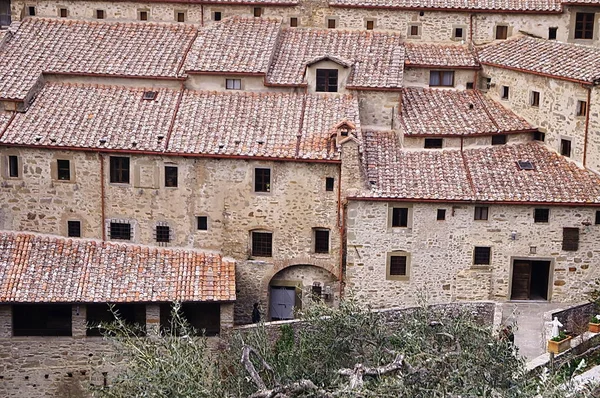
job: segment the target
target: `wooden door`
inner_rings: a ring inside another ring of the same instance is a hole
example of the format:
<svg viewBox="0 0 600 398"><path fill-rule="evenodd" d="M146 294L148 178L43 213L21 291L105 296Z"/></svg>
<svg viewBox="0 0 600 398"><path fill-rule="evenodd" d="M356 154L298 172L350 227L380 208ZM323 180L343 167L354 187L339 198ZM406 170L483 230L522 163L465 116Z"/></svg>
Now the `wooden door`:
<svg viewBox="0 0 600 398"><path fill-rule="evenodd" d="M291 287L271 287L270 296L270 314L272 320L278 320L293 319L294 315L295 299L295 288Z"/></svg>
<svg viewBox="0 0 600 398"><path fill-rule="evenodd" d="M519 260L515 260L513 264L512 290L511 295L511 300L528 300L530 297L531 273L531 265L530 261Z"/></svg>

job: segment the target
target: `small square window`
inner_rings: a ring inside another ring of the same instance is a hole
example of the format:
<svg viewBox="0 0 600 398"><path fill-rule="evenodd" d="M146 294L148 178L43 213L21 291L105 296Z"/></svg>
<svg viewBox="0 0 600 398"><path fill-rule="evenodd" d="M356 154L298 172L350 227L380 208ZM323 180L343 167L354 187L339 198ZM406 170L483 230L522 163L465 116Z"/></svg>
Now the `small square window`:
<svg viewBox="0 0 600 398"><path fill-rule="evenodd" d="M548 223L549 221L549 209L541 208L538 208L534 209L534 222L537 223Z"/></svg>
<svg viewBox="0 0 600 398"><path fill-rule="evenodd" d="M19 161L18 156L14 155L9 155L8 158L8 176L11 178L18 178L19 176Z"/></svg>
<svg viewBox="0 0 600 398"><path fill-rule="evenodd" d="M446 218L446 209L437 209L437 219L438 221L445 220Z"/></svg>
<svg viewBox="0 0 600 398"><path fill-rule="evenodd" d="M393 255L389 257L389 276L407 276L407 256L399 255Z"/></svg>
<svg viewBox="0 0 600 398"><path fill-rule="evenodd" d="M130 181L130 157L120 157L110 156L110 183L123 183L128 184Z"/></svg>
<svg viewBox="0 0 600 398"><path fill-rule="evenodd" d="M31 16L35 16L36 14L36 8L33 6L29 6L28 9L28 15Z"/></svg>
<svg viewBox="0 0 600 398"><path fill-rule="evenodd" d="M131 226L129 223L111 222L110 224L109 233L110 239L121 240L131 240Z"/></svg>
<svg viewBox="0 0 600 398"><path fill-rule="evenodd" d="M139 19L139 20L143 21L147 21L148 19L148 12L146 11L139 11L138 15Z"/></svg>
<svg viewBox="0 0 600 398"><path fill-rule="evenodd" d="M315 90L318 92L338 92L338 69L317 69L316 74L316 86Z"/></svg>
<svg viewBox="0 0 600 398"><path fill-rule="evenodd" d="M261 17L262 15L262 8L260 7L254 7L253 12L254 17Z"/></svg>
<svg viewBox="0 0 600 398"><path fill-rule="evenodd" d="M446 87L454 87L454 71L430 71L430 75L429 86L435 87L439 86Z"/></svg>
<svg viewBox="0 0 600 398"><path fill-rule="evenodd" d="M68 10L65 8L60 8L59 13L60 17L63 18L67 18L68 14Z"/></svg>
<svg viewBox="0 0 600 398"><path fill-rule="evenodd" d="M579 101L581 100L577 101L577 116L586 116L587 114L587 102L585 101Z"/></svg>
<svg viewBox="0 0 600 398"><path fill-rule="evenodd" d="M335 29L336 27L336 20L331 18L330 17L327 21L328 27L330 29Z"/></svg>
<svg viewBox="0 0 600 398"><path fill-rule="evenodd" d="M185 22L185 12L177 12L177 22L181 23Z"/></svg>
<svg viewBox="0 0 600 398"><path fill-rule="evenodd" d="M534 140L539 141L545 142L545 133L539 131L535 131L537 132L534 132Z"/></svg>
<svg viewBox="0 0 600 398"><path fill-rule="evenodd" d="M557 38L557 33L558 27L551 27L549 28L548 39L551 40L556 40Z"/></svg>
<svg viewBox="0 0 600 398"><path fill-rule="evenodd" d="M104 10L96 10L95 15L96 13L96 18L99 19L105 19L105 14Z"/></svg>
<svg viewBox="0 0 600 398"><path fill-rule="evenodd" d="M504 134L498 134L492 136L492 140L491 141L492 145L502 145L506 144L507 140L507 136Z"/></svg>
<svg viewBox="0 0 600 398"><path fill-rule="evenodd" d="M298 18L296 17L291 17L290 20L290 27L298 27Z"/></svg>
<svg viewBox="0 0 600 398"><path fill-rule="evenodd" d="M472 89L470 90L474 89L474 83L472 82L467 82L466 85L466 89L469 89L467 90Z"/></svg>
<svg viewBox="0 0 600 398"><path fill-rule="evenodd" d="M476 206L474 209L474 220L488 220L489 212L489 208L486 206Z"/></svg>
<svg viewBox="0 0 600 398"><path fill-rule="evenodd" d="M203 231L209 230L208 229L208 217L206 216L198 216L197 219L197 229Z"/></svg>
<svg viewBox="0 0 600 398"><path fill-rule="evenodd" d="M178 167L174 166L165 166L165 187L177 187L178 185Z"/></svg>
<svg viewBox="0 0 600 398"><path fill-rule="evenodd" d="M441 138L426 138L424 141L424 148L431 149L438 149L443 147L443 139Z"/></svg>
<svg viewBox="0 0 600 398"><path fill-rule="evenodd" d="M67 160L58 159L57 162L57 178L58 180L69 181L71 178L70 166L70 162L71 161Z"/></svg>
<svg viewBox="0 0 600 398"><path fill-rule="evenodd" d="M81 222L79 221L69 221L67 222L68 232L68 237L81 237Z"/></svg>
<svg viewBox="0 0 600 398"><path fill-rule="evenodd" d="M392 227L407 227L408 225L408 215L409 209L407 208L396 208L396 207L392 209Z"/></svg>
<svg viewBox="0 0 600 398"><path fill-rule="evenodd" d="M577 251L579 243L579 228L563 228L563 237L562 250L567 251Z"/></svg>
<svg viewBox="0 0 600 398"><path fill-rule="evenodd" d="M600 210L597 210L595 213L595 223L596 225L600 225Z"/></svg>
<svg viewBox="0 0 600 398"><path fill-rule="evenodd" d="M561 143L560 150L561 155L565 156L566 157L570 157L571 155L571 140L565 139L561 139Z"/></svg>
<svg viewBox="0 0 600 398"><path fill-rule="evenodd" d="M417 25L413 25L409 26L409 36L419 36L419 26Z"/></svg>
<svg viewBox="0 0 600 398"><path fill-rule="evenodd" d="M540 93L536 91L532 91L531 94L530 105L533 107L539 107L540 99Z"/></svg>
<svg viewBox="0 0 600 398"><path fill-rule="evenodd" d="M170 242L170 226L160 225L156 227L156 242L161 243L166 243Z"/></svg>
<svg viewBox="0 0 600 398"><path fill-rule="evenodd" d="M315 253L329 253L329 230L321 229L314 229L314 249Z"/></svg>
<svg viewBox="0 0 600 398"><path fill-rule="evenodd" d="M510 91L508 86L502 86L501 98L507 100L509 99L509 91Z"/></svg>
<svg viewBox="0 0 600 398"><path fill-rule="evenodd" d="M474 252L474 265L490 265L491 263L491 248L489 247L475 247Z"/></svg>
<svg viewBox="0 0 600 398"><path fill-rule="evenodd" d="M252 255L260 257L272 257L272 233L268 232L252 232Z"/></svg>
<svg viewBox="0 0 600 398"><path fill-rule="evenodd" d="M254 191L257 192L271 192L271 170L267 168L255 168L255 172Z"/></svg>
<svg viewBox="0 0 600 398"><path fill-rule="evenodd" d="M374 28L375 23L374 20L367 20L366 23L366 29L369 30L373 30Z"/></svg>
<svg viewBox="0 0 600 398"><path fill-rule="evenodd" d="M241 90L241 79L226 79L226 89L229 90Z"/></svg>
<svg viewBox="0 0 600 398"><path fill-rule="evenodd" d="M213 20L216 21L221 21L222 19L222 12L218 11L215 11L213 14ZM259 9L260 11L260 8Z"/></svg>
<svg viewBox="0 0 600 398"><path fill-rule="evenodd" d="M594 33L594 29L595 13L576 13L575 29L574 34L574 39L593 39Z"/></svg>
<svg viewBox="0 0 600 398"><path fill-rule="evenodd" d="M462 39L463 37L464 32L462 27L458 27L454 29L454 38L458 39Z"/></svg>
<svg viewBox="0 0 600 398"><path fill-rule="evenodd" d="M496 39L499 40L503 40L507 39L508 35L508 26L504 25L498 25L496 28Z"/></svg>
<svg viewBox="0 0 600 398"><path fill-rule="evenodd" d="M326 191L334 191L334 181L335 181L333 177L326 177Z"/></svg>

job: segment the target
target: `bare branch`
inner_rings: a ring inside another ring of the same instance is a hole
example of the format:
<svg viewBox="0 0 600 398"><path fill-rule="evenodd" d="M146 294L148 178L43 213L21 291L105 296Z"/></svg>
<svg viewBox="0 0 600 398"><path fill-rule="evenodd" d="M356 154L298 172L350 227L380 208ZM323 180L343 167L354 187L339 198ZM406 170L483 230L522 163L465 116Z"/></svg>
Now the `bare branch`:
<svg viewBox="0 0 600 398"><path fill-rule="evenodd" d="M361 388L364 384L364 376L379 376L400 370L405 366L411 373L414 371L412 367L404 362L404 354L396 354L395 359L387 365L373 368L365 366L361 364L356 364L354 369L340 369L337 373L343 376L348 376L349 378L350 389L356 389Z"/></svg>
<svg viewBox="0 0 600 398"><path fill-rule="evenodd" d="M278 386L270 390L264 389L249 396L248 398L284 398L291 396L287 394L296 394L309 391L315 392L313 396L324 398L333 398L333 395L317 387L311 380L304 379L297 382L292 383L288 385Z"/></svg>
<svg viewBox="0 0 600 398"><path fill-rule="evenodd" d="M250 375L253 381L256 385L259 390L266 390L266 386L264 382L259 374L256 370L249 357L252 352L261 362L264 368L269 371L273 373L273 370L270 366L258 353L255 349L247 345L243 345L241 362Z"/></svg>

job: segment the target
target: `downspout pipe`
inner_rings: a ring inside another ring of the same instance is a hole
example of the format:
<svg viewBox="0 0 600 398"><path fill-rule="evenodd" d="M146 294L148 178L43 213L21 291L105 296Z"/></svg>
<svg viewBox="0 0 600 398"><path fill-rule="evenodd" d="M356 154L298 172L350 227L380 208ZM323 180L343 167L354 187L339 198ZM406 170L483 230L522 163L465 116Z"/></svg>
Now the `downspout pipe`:
<svg viewBox="0 0 600 398"><path fill-rule="evenodd" d="M582 162L584 169L586 166L587 154L588 144L589 124L591 108L591 97L592 87L585 87L587 90L587 104L586 115L584 135L583 152L583 158Z"/></svg>

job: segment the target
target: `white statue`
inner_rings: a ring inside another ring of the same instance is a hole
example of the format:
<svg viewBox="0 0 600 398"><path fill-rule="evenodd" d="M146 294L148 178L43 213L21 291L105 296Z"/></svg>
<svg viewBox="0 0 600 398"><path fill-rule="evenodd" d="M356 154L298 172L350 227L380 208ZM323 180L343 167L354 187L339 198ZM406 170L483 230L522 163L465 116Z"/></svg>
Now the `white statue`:
<svg viewBox="0 0 600 398"><path fill-rule="evenodd" d="M552 332L551 337L553 338L559 336L559 327L561 327L564 325L556 318L558 317L554 317L553 321L551 322L552 326Z"/></svg>

